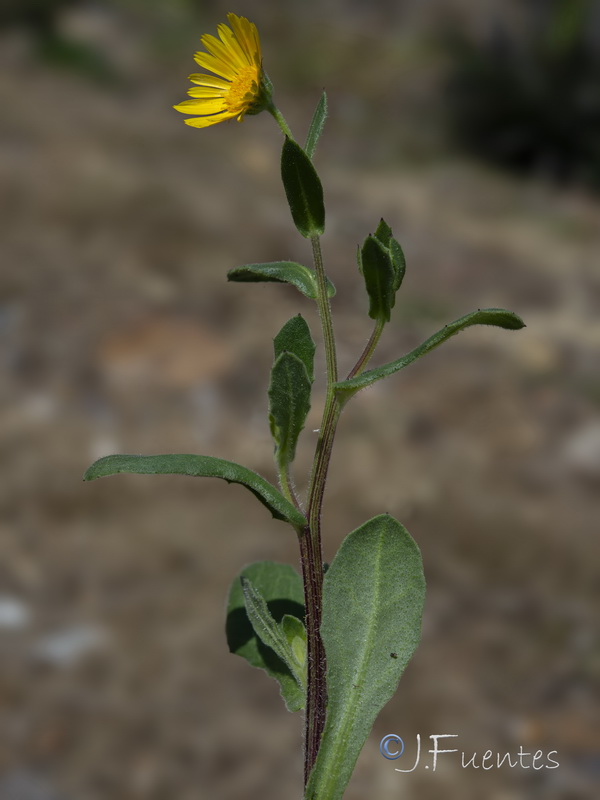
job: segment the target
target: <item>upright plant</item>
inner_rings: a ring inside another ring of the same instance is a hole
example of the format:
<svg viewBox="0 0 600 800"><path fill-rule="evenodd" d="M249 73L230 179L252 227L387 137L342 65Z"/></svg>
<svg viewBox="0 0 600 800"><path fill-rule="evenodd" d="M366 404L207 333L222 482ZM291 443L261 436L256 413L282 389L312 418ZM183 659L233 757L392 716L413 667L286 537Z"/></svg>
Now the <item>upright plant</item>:
<svg viewBox="0 0 600 800"><path fill-rule="evenodd" d="M85 474L86 481L118 473L171 474L220 478L247 487L274 517L290 525L298 537L302 577L290 566L265 561L246 566L234 580L229 593L226 630L229 649L276 679L289 711L305 710L304 765L304 800L337 800L342 797L359 755L379 711L395 692L401 675L419 642L425 585L419 548L404 527L388 514L377 515L346 537L328 570L323 567L321 539L321 511L332 448L341 411L358 391L404 368L463 329L480 323L515 330L524 327L519 317L503 309L480 309L449 323L414 350L389 363L367 370L405 274L404 253L384 219L358 249L357 260L367 293L374 332L347 377L339 379L330 302L336 291L325 273L320 243L325 227L323 189L312 160L328 112L325 92L319 101L303 148L296 140L273 100L272 86L262 66L259 37L255 26L244 18L228 14L229 25L218 25L219 39L205 34L201 39L208 52L195 53L197 64L215 74L193 74L189 99L174 108L194 116L184 121L190 126L203 128L225 120L268 111L276 120L284 136L281 161L281 174L293 221L300 234L311 241L313 268L291 261L247 264L230 270L228 280L242 282L285 282L318 305L327 367L326 395L307 496L301 500L294 487L292 472L296 446L310 409L315 347L308 325L300 313L288 321L274 339L274 358L268 394L270 424L279 489L248 468L216 457L197 455L112 455L95 462Z"/></svg>

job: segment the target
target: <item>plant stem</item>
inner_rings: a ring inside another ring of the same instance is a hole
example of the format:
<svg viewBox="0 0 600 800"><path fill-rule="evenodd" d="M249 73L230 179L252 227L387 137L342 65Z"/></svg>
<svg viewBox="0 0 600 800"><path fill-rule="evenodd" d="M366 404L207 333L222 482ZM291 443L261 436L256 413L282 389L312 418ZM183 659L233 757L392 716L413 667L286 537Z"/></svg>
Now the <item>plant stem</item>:
<svg viewBox="0 0 600 800"><path fill-rule="evenodd" d="M326 664L324 648L320 633L322 614L322 594L323 576L322 561L319 553L315 553L314 548L315 542L308 525L299 539L305 599L305 621L307 633L307 691L304 745L304 786L306 786L317 755L325 720L326 696Z"/></svg>
<svg viewBox="0 0 600 800"><path fill-rule="evenodd" d="M280 487L285 497L299 510L301 510L300 505L291 478L289 464L283 466L279 465L279 477Z"/></svg>
<svg viewBox="0 0 600 800"><path fill-rule="evenodd" d="M326 681L326 658L320 631L322 612L323 568L321 534L321 511L327 475L337 423L341 410L335 396L333 386L337 380L337 363L332 321L319 237L311 237L318 290L317 300L323 333L327 367L327 379L326 396L321 427L317 443L310 484L307 514L309 523L301 542L301 551L305 593L307 639L308 651L308 684L306 713L304 777L306 785L317 756L325 721L327 696Z"/></svg>
<svg viewBox="0 0 600 800"><path fill-rule="evenodd" d="M311 241L315 268L317 277L318 293L317 300L323 333L327 368L327 399L334 394L333 384L337 382L337 368L336 351L330 305L327 290L327 283L324 268L319 236L312 236Z"/></svg>
<svg viewBox="0 0 600 800"><path fill-rule="evenodd" d="M369 340L366 345L364 350L353 369L349 372L347 379L348 380L360 374L364 369L372 356L381 336L385 324L382 320L378 320Z"/></svg>
<svg viewBox="0 0 600 800"><path fill-rule="evenodd" d="M265 109L268 110L275 119L280 128L285 136L294 141L294 138L288 125L285 119L282 114L276 106L272 103Z"/></svg>
<svg viewBox="0 0 600 800"><path fill-rule="evenodd" d="M315 453L308 495L307 525L300 535L300 547L305 599L305 618L307 634L307 672L308 678L305 725L304 782L306 786L317 756L325 722L327 697L326 676L326 657L320 631L322 617L323 565L320 525L324 491L337 423L341 410L333 388L337 380L337 363L335 342L327 287L319 236L313 236L311 241L317 280L317 300L323 335L327 369L326 396L321 427ZM284 135L293 140L292 132L280 111L271 103L267 109L275 119ZM293 495L289 474L280 475L283 490L290 500Z"/></svg>

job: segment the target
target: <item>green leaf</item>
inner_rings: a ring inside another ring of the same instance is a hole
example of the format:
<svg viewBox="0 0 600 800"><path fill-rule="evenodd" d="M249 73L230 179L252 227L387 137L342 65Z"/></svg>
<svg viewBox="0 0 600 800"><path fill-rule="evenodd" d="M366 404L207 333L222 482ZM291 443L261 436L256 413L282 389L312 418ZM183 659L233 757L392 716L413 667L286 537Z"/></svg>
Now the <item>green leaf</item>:
<svg viewBox="0 0 600 800"><path fill-rule="evenodd" d="M274 340L275 361L271 373L271 380L269 388L269 417L271 430L276 446L276 460L280 468L284 468L293 461L298 437L304 426L310 406L311 385L314 379L314 360L315 346L308 326L302 315L296 315L285 324Z"/></svg>
<svg viewBox="0 0 600 800"><path fill-rule="evenodd" d="M304 618L303 591L302 579L290 565L271 562L257 562L244 568L239 576L234 579L230 589L227 607L226 636L230 651L245 659L253 666L263 669L280 683L281 692L289 711L301 710L305 704L305 694L301 689L287 666L274 652L271 648L266 646L257 635L248 617L240 578L244 577L249 580L265 601L270 614L277 623L283 625L283 620L289 616L297 619L301 626Z"/></svg>
<svg viewBox="0 0 600 800"><path fill-rule="evenodd" d="M298 661L286 634L282 626L285 619L293 619L299 625L303 627L299 619L287 615L281 620L281 624L277 623L271 614L266 602L260 593L247 577L241 576L241 582L247 616L255 632L264 645L271 648L274 652L286 665L301 689L306 693L306 680L303 667ZM287 622L288 629L292 626Z"/></svg>
<svg viewBox="0 0 600 800"><path fill-rule="evenodd" d="M303 527L307 524L304 516L271 484L255 472L236 463L213 457L189 454L166 454L145 456L133 455L113 455L102 458L90 466L84 476L85 482L120 473L139 474L177 474L196 477L215 477L223 479L230 483L238 483L248 488L271 513L273 517L287 522L296 527Z"/></svg>
<svg viewBox="0 0 600 800"><path fill-rule="evenodd" d="M348 783L358 756L379 712L395 692L401 675L419 642L425 589L421 557L417 546L404 527L389 515L382 515L372 519L350 534L342 544L324 579L322 635L327 657L327 719L316 763L310 778L306 795L307 800L340 800Z"/></svg>
<svg viewBox="0 0 600 800"><path fill-rule="evenodd" d="M310 382L314 382L314 364L315 344L312 338L308 325L302 316L298 314L286 323L274 339L274 346L275 360L285 352L290 352L297 356L304 363Z"/></svg>
<svg viewBox="0 0 600 800"><path fill-rule="evenodd" d="M360 265L370 302L369 315L372 319L386 322L390 321L390 314L395 302L395 294L394 285L396 277L390 251L374 236L370 235L366 239L360 253Z"/></svg>
<svg viewBox="0 0 600 800"><path fill-rule="evenodd" d="M390 242L390 252L395 272L394 291L397 292L403 281L406 269L406 260L401 246L395 238L392 238Z"/></svg>
<svg viewBox="0 0 600 800"><path fill-rule="evenodd" d="M325 223L325 214L322 185L315 169L309 157L296 142L286 137L282 150L281 171L284 187L291 213L295 224L299 232L307 238L323 234Z"/></svg>
<svg viewBox="0 0 600 800"><path fill-rule="evenodd" d="M303 677L303 685L306 686L306 678L307 640L307 635L305 627L301 620L293 616L285 614L280 623L279 623L293 654L297 669Z"/></svg>
<svg viewBox="0 0 600 800"><path fill-rule="evenodd" d="M386 249L389 249L392 236L392 230L382 217L374 235L381 243Z"/></svg>
<svg viewBox="0 0 600 800"><path fill-rule="evenodd" d="M393 237L391 229L382 217L374 235L389 252L392 262L394 268L395 276L393 288L394 293L398 291L404 278L406 267L405 257L402 249L398 241Z"/></svg>
<svg viewBox="0 0 600 800"><path fill-rule="evenodd" d="M276 359L271 371L271 380L268 392L269 398L269 417L271 430L276 447L276 461L280 467L285 467L294 460L297 441L305 423L310 407L311 382L304 363L296 354L283 351Z"/></svg>
<svg viewBox="0 0 600 800"><path fill-rule="evenodd" d="M526 326L523 321L515 313L502 309L482 309L466 315L452 322L430 337L421 345L399 359L379 367L367 371L354 378L335 384L335 391L341 399L346 400L359 390L368 386L379 380L395 373L429 352L462 330L471 326L479 324L490 325L512 330L518 330Z"/></svg>
<svg viewBox="0 0 600 800"><path fill-rule="evenodd" d="M275 262L250 264L234 268L228 272L227 277L229 281L238 282L274 282L287 283L296 287L302 294L311 299L316 299L318 295L317 278L313 270L296 262L286 261L279 261ZM328 279L327 286L328 297L334 297L336 289Z"/></svg>
<svg viewBox="0 0 600 800"><path fill-rule="evenodd" d="M328 111L327 108L327 97L324 90L316 108L312 119L307 138L305 148L305 152L312 161L317 143L323 130Z"/></svg>

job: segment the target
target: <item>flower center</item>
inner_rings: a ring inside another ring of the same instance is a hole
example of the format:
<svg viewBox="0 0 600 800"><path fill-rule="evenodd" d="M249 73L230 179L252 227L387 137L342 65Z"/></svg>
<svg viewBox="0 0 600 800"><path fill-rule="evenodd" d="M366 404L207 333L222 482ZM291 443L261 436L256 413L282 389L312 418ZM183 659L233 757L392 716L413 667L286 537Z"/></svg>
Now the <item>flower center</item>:
<svg viewBox="0 0 600 800"><path fill-rule="evenodd" d="M259 90L257 68L250 66L240 69L236 76L231 82L231 86L225 98L225 102L228 110L233 112L245 109L251 105L256 98Z"/></svg>

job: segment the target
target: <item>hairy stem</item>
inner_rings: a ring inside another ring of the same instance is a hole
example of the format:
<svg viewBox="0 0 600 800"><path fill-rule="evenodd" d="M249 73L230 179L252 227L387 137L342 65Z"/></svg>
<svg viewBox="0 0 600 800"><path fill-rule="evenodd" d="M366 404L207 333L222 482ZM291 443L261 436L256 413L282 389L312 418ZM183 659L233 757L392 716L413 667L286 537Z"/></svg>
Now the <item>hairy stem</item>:
<svg viewBox="0 0 600 800"><path fill-rule="evenodd" d="M293 140L294 138L290 129L285 119L282 114L279 110L275 105L271 103L266 110L273 116L280 128L284 135Z"/></svg>
<svg viewBox="0 0 600 800"><path fill-rule="evenodd" d="M308 659L308 683L306 716L304 777L306 785L316 759L325 722L327 697L326 680L326 657L320 633L322 614L323 569L321 534L321 512L327 475L337 423L341 409L336 399L333 386L337 379L337 365L334 335L319 237L311 237L318 288L317 300L323 333L327 367L326 397L322 421L316 448L310 484L307 514L309 523L301 544L305 588Z"/></svg>
<svg viewBox="0 0 600 800"><path fill-rule="evenodd" d="M286 498L288 500L297 508L301 510L291 477L289 464L284 465L279 465L279 481L282 492Z"/></svg>
<svg viewBox="0 0 600 800"><path fill-rule="evenodd" d="M367 343L363 352L355 365L348 375L347 380L348 380L360 374L364 369L372 356L381 336L385 322L378 320L368 342Z"/></svg>
<svg viewBox="0 0 600 800"><path fill-rule="evenodd" d="M335 341L329 299L327 289L327 284L319 236L312 236L311 240L314 262L317 278L318 292L317 301L323 334L327 368L327 400L333 393L333 384L337 382L337 365Z"/></svg>
<svg viewBox="0 0 600 800"><path fill-rule="evenodd" d="M323 335L327 369L326 396L321 427L315 453L308 495L307 526L300 533L300 549L304 587L307 639L307 666L308 680L306 706L305 730L304 783L306 787L317 756L325 722L327 697L325 652L320 633L322 616L323 566L320 524L323 498L336 427L342 409L335 396L334 385L337 381L337 363L335 342L327 286L319 237L314 235L311 239L314 263L317 279L317 302ZM285 136L294 139L291 131L280 111L271 103L268 110L274 118ZM283 492L292 500L293 492L288 473L280 475Z"/></svg>

